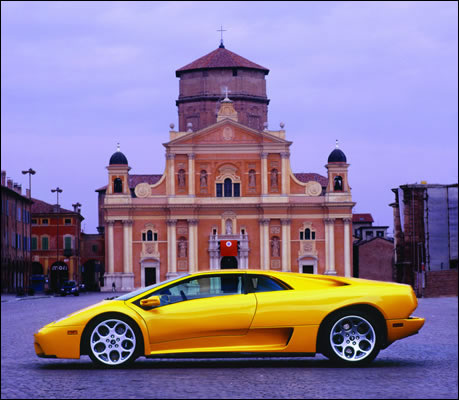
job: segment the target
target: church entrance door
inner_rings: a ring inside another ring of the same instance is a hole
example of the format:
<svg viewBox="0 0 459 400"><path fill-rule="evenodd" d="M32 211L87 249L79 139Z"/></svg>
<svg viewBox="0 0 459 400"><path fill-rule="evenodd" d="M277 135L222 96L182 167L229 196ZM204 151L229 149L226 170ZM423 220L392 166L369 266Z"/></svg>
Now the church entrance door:
<svg viewBox="0 0 459 400"><path fill-rule="evenodd" d="M220 265L221 269L237 269L238 267L238 262L236 257L232 256L224 256L221 260L221 261Z"/></svg>

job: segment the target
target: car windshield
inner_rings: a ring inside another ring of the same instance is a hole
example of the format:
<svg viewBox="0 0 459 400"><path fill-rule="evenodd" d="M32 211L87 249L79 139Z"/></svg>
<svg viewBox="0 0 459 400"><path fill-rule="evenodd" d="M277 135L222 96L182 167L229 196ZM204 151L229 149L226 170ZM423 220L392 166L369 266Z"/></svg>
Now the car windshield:
<svg viewBox="0 0 459 400"><path fill-rule="evenodd" d="M123 295L115 298L115 300L128 300L137 296L141 294L157 287L166 283L168 283L184 277L190 275L188 274L182 274L180 276L163 281L149 286L140 288L136 290Z"/></svg>
<svg viewBox="0 0 459 400"><path fill-rule="evenodd" d="M75 286L76 284L76 282L74 281L65 281L64 284L64 286Z"/></svg>

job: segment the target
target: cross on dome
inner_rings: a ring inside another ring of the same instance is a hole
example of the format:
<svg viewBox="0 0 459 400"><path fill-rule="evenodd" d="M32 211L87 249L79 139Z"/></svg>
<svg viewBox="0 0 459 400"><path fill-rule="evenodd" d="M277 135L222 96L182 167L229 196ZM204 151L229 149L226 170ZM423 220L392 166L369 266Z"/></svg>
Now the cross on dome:
<svg viewBox="0 0 459 400"><path fill-rule="evenodd" d="M216 31L219 31L221 34L221 40L219 48L224 48L223 39L223 32L227 30L224 30L222 26L221 27L219 30Z"/></svg>

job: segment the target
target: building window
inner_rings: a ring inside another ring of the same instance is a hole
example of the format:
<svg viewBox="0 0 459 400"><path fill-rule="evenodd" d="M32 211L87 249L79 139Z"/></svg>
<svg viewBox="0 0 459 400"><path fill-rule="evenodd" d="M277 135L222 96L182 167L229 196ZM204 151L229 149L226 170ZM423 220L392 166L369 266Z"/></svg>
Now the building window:
<svg viewBox="0 0 459 400"><path fill-rule="evenodd" d="M42 219L42 225L48 225L49 224L49 220L47 219Z"/></svg>
<svg viewBox="0 0 459 400"><path fill-rule="evenodd" d="M334 190L337 191L342 191L343 189L343 181L341 176L336 176L334 179Z"/></svg>
<svg viewBox="0 0 459 400"><path fill-rule="evenodd" d="M72 237L68 236L67 236L65 237L64 238L64 249L71 249L72 247Z"/></svg>
<svg viewBox="0 0 459 400"><path fill-rule="evenodd" d="M224 197L232 197L232 182L230 178L226 178L224 181Z"/></svg>
<svg viewBox="0 0 459 400"><path fill-rule="evenodd" d="M32 237L31 245L31 249L33 250L37 250L37 237Z"/></svg>
<svg viewBox="0 0 459 400"><path fill-rule="evenodd" d="M238 74L238 72L236 68L233 68L232 71L232 76L237 76Z"/></svg>
<svg viewBox="0 0 459 400"><path fill-rule="evenodd" d="M18 205L17 210L17 214L16 214L18 222L19 221L21 221L21 214L22 212L20 207Z"/></svg>
<svg viewBox="0 0 459 400"><path fill-rule="evenodd" d="M147 241L152 241L152 232L153 231L149 230L147 232Z"/></svg>
<svg viewBox="0 0 459 400"><path fill-rule="evenodd" d="M70 218L65 218L64 222L66 226L67 225L71 225L72 221L72 219Z"/></svg>
<svg viewBox="0 0 459 400"><path fill-rule="evenodd" d="M16 234L16 247L19 249L21 249L21 236L20 234Z"/></svg>
<svg viewBox="0 0 459 400"><path fill-rule="evenodd" d="M37 225L37 219L33 218L32 217L31 223L32 221L32 225Z"/></svg>
<svg viewBox="0 0 459 400"><path fill-rule="evenodd" d="M239 182L233 183L231 179L230 178L226 178L223 183L216 183L216 196L219 197L240 197L240 184Z"/></svg>
<svg viewBox="0 0 459 400"><path fill-rule="evenodd" d="M365 234L366 239L373 238L373 231L367 231Z"/></svg>
<svg viewBox="0 0 459 400"><path fill-rule="evenodd" d="M377 231L377 237L384 237L384 232L382 231Z"/></svg>
<svg viewBox="0 0 459 400"><path fill-rule="evenodd" d="M122 180L119 178L115 178L114 181L114 193L122 193Z"/></svg>
<svg viewBox="0 0 459 400"><path fill-rule="evenodd" d="M98 251L98 246L96 245L92 245L92 251L93 253L97 253Z"/></svg>
<svg viewBox="0 0 459 400"><path fill-rule="evenodd" d="M49 238L47 237L42 237L42 244L41 249L44 250L48 250L49 246Z"/></svg>
<svg viewBox="0 0 459 400"><path fill-rule="evenodd" d="M300 239L301 240L315 240L316 238L316 232L310 227L307 226L310 225L305 223L299 233Z"/></svg>

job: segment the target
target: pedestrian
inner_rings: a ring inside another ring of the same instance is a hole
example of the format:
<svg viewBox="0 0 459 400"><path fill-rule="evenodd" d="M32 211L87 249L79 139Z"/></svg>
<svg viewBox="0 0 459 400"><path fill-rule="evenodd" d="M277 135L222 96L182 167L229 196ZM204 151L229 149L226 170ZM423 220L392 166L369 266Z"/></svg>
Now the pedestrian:
<svg viewBox="0 0 459 400"><path fill-rule="evenodd" d="M116 290L116 285L114 281L113 280L112 287L112 292L115 292Z"/></svg>

